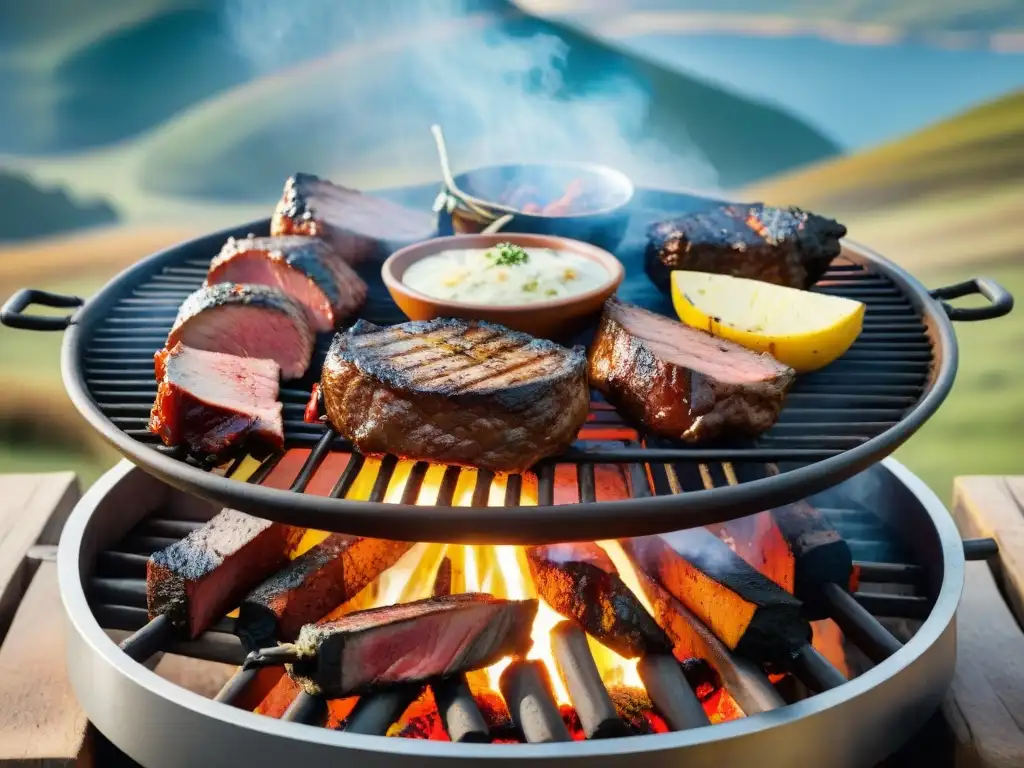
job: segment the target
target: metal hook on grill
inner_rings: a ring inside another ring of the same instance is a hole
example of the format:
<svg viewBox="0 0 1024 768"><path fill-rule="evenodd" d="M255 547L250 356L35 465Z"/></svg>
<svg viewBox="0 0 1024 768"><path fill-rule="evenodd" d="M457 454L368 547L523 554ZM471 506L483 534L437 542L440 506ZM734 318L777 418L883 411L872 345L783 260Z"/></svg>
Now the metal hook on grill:
<svg viewBox="0 0 1024 768"><path fill-rule="evenodd" d="M242 671L262 667L279 666L299 661L301 657L296 646L290 643L272 647L255 650L247 655L242 665Z"/></svg>

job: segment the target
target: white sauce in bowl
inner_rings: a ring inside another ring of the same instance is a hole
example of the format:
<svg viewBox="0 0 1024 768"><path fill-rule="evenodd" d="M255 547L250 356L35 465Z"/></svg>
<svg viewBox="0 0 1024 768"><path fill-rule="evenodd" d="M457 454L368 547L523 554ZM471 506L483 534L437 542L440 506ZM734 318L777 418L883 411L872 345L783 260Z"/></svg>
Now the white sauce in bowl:
<svg viewBox="0 0 1024 768"><path fill-rule="evenodd" d="M490 248L448 250L420 259L405 270L402 281L407 287L433 298L476 304L505 305L521 305L553 300L581 294L600 287L608 282L610 275L601 264L571 252L542 248L524 248L503 243Z"/></svg>

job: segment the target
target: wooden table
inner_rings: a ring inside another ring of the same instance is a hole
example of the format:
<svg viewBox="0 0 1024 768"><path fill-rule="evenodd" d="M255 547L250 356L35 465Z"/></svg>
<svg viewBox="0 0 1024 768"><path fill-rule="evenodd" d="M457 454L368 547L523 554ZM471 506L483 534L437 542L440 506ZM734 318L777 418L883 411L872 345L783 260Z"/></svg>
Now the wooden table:
<svg viewBox="0 0 1024 768"><path fill-rule="evenodd" d="M90 728L71 691L64 664L63 618L53 558L60 530L79 497L79 486L72 473L0 476L0 758L0 766L129 766L133 764ZM993 536L1000 544L1000 556L989 563L968 563L964 595L958 613L959 656L954 682L943 708L906 747L883 764L884 768L905 768L919 765L934 768L1024 768L1024 613L1024 477L958 477L955 487L954 515L963 537ZM164 677L211 697L235 670L230 667L163 654L155 668Z"/></svg>

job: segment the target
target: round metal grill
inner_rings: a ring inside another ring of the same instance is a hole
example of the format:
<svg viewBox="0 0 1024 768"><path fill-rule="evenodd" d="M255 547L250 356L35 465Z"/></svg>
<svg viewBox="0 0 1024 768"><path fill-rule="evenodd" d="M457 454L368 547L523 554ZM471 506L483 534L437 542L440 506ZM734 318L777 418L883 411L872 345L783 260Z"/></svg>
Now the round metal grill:
<svg viewBox="0 0 1024 768"><path fill-rule="evenodd" d="M330 454L345 454L346 463L330 465L336 477L327 495L309 495L230 481L233 466L213 472L164 447L146 426L156 390L152 358L164 342L182 300L204 282L209 262L229 235L267 234L267 221L197 239L148 258L120 275L70 319L63 355L64 381L77 407L126 457L175 486L244 511L305 526L356 534L427 541L534 543L648 534L729 519L795 500L842 481L894 451L934 412L951 388L958 360L950 319L981 319L1008 313L1013 299L992 282L978 281L929 293L915 279L878 255L848 243L814 291L863 301L867 306L863 334L844 356L821 371L799 377L775 426L758 438L702 448L646 436L595 394L587 422L571 450L523 475L496 480L488 471L473 472L471 497L461 504L454 496L461 476L457 467L444 470L429 514L416 505L429 466L421 463L405 470L393 456L379 462L371 492L354 498L351 488L364 463L347 442L322 425L302 422L303 410L319 373L331 336L321 335L308 377L282 389L287 449L312 448L292 490L302 491ZM628 270L619 296L672 316L671 303L648 282L641 265L645 229L650 222L708 204L694 197L649 191L637 194L630 232L617 254ZM381 325L404 321L372 265L364 275L372 290L361 316ZM30 292L4 317L7 324L50 329L67 326L68 321L17 314L29 301L66 307L73 300ZM630 499L604 500L594 479L595 465L623 464L630 479ZM938 300L981 291L994 305L979 310L954 310ZM559 471L575 477L576 495L555 494Z"/></svg>

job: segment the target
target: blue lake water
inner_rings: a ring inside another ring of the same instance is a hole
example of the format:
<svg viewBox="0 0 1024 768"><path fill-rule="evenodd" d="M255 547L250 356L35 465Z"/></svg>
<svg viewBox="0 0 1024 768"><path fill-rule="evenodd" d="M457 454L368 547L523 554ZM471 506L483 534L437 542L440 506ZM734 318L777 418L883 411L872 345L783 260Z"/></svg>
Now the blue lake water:
<svg viewBox="0 0 1024 768"><path fill-rule="evenodd" d="M848 150L871 145L920 128L942 118L1024 86L1024 54L936 49L916 44L884 46L849 45L810 37L762 38L727 35L673 36L641 36L618 42L659 61L700 76L745 95L781 105L827 134Z"/></svg>

